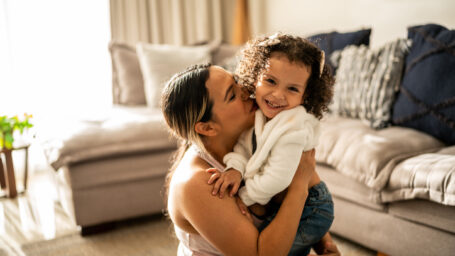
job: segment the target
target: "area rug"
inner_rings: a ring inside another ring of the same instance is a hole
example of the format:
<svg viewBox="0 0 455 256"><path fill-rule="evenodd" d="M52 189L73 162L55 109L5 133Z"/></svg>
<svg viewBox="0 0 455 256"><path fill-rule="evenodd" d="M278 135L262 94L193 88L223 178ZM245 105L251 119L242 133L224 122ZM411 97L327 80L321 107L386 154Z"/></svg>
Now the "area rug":
<svg viewBox="0 0 455 256"><path fill-rule="evenodd" d="M20 246L25 256L76 256L85 255L96 256L100 255L119 256L129 255L130 256L140 255L147 256L163 256L176 255L177 247L178 244L168 219L151 219L123 223L114 229L104 233L88 235L83 237L78 233L69 235L46 241L38 241Z"/></svg>

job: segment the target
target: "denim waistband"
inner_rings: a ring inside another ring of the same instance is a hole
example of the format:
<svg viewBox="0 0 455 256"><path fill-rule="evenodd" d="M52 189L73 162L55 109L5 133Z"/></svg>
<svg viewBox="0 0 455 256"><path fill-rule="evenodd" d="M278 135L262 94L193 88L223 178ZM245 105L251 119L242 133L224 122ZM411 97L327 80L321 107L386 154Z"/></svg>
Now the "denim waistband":
<svg viewBox="0 0 455 256"><path fill-rule="evenodd" d="M319 198L328 195L330 195L330 193L326 185L322 180L319 184L315 185L314 186L310 188L308 192L309 192L308 197L312 197Z"/></svg>

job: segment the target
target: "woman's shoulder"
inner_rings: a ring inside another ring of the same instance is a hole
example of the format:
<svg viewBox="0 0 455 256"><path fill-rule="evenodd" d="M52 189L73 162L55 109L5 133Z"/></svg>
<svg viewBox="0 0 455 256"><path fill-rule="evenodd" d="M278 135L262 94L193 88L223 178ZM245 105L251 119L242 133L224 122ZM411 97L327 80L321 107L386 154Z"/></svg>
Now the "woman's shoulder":
<svg viewBox="0 0 455 256"><path fill-rule="evenodd" d="M172 178L171 185L171 189L176 189L182 193L180 196L185 197L190 197L197 196L199 192L205 191L203 192L210 191L210 187L207 183L210 175L206 170L210 167L205 161L196 155L192 154L187 154L189 155L185 155L181 162L178 166Z"/></svg>

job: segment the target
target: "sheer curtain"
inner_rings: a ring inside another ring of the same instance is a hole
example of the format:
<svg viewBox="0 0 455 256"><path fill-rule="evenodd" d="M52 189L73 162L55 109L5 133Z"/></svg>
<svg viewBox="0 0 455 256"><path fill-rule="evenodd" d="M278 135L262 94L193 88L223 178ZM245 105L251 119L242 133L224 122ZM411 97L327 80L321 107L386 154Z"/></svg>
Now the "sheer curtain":
<svg viewBox="0 0 455 256"><path fill-rule="evenodd" d="M230 17L222 17L231 13L224 13L223 7L232 5L231 0L227 1L219 0L110 0L111 8L111 20L112 38L118 41L128 43L134 46L138 41L159 44L165 44L184 45L213 40L222 40L227 41L226 38L229 28L224 22L231 19Z"/></svg>
<svg viewBox="0 0 455 256"><path fill-rule="evenodd" d="M111 104L111 67L108 46L110 38L109 9L109 0L103 0L93 1L89 0L0 0L0 115L12 115L26 112L35 115L34 119L52 117L53 120L64 117L75 117L106 110Z"/></svg>
<svg viewBox="0 0 455 256"><path fill-rule="evenodd" d="M108 47L110 36L109 11L109 0L6 0L0 0L0 115L20 115L24 113L33 114L32 123L35 125L26 137L36 134L39 141L43 134L58 131L62 124L83 118L102 118L112 105L111 84L111 65ZM33 143L30 149L29 165L33 171L49 170L39 143ZM16 170L23 170L21 155L13 154Z"/></svg>

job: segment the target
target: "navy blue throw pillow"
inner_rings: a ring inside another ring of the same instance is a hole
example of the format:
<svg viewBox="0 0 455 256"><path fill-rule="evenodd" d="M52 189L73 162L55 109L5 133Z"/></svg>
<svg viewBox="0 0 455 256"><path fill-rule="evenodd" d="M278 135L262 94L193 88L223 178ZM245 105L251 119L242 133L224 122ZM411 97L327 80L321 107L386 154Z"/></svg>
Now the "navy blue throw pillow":
<svg viewBox="0 0 455 256"><path fill-rule="evenodd" d="M332 73L334 76L336 69L332 62L330 60L330 55L335 51L340 50L344 48L349 45L364 45L369 46L370 40L371 29L365 29L357 31L353 32L341 33L335 31L333 32L313 35L307 38L309 40L314 43L320 48L325 51L326 62L332 69Z"/></svg>
<svg viewBox="0 0 455 256"><path fill-rule="evenodd" d="M450 145L455 144L455 30L449 30L442 26L434 24L408 27L408 38L412 40L412 45L405 62L404 73L400 91L393 107L393 124L416 129L431 135L445 143Z"/></svg>

